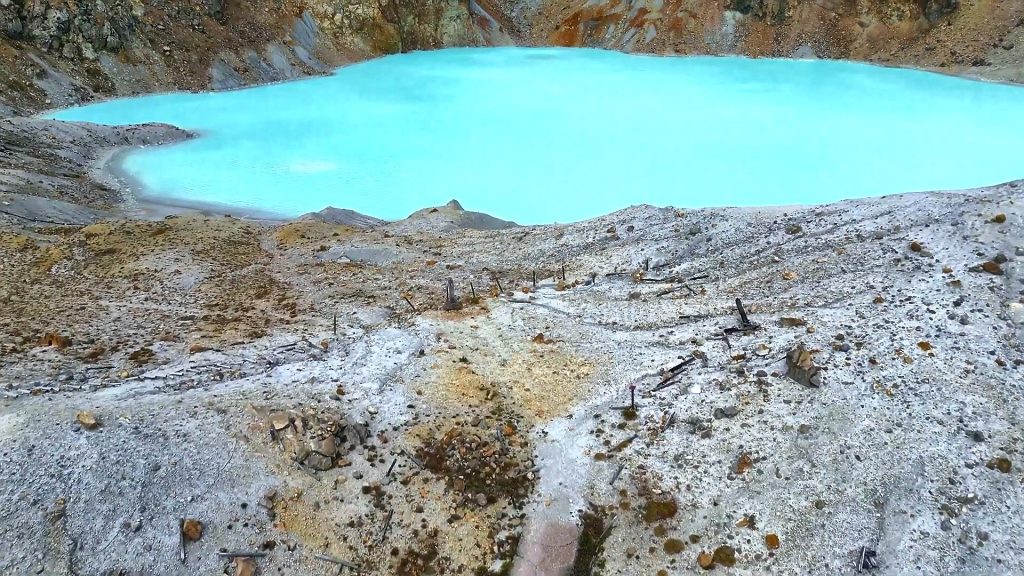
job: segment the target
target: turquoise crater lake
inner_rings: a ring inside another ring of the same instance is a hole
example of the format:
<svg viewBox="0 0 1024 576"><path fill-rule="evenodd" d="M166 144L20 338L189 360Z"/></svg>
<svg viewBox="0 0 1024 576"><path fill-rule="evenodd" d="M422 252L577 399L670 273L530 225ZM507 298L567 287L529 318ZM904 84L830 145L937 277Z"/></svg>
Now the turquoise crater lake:
<svg viewBox="0 0 1024 576"><path fill-rule="evenodd" d="M177 93L122 99L55 112L53 118L112 124L165 122L203 134L184 143L132 152L123 159L123 169L143 184L148 195L296 216L332 205L391 220L456 197L467 208L528 224L582 220L638 203L686 207L806 204L903 192L978 187L1024 177L1024 88L966 80L929 73L842 62L753 59L733 57L650 57L587 49L482 48L400 54L342 68L330 76L235 91L197 94Z"/></svg>

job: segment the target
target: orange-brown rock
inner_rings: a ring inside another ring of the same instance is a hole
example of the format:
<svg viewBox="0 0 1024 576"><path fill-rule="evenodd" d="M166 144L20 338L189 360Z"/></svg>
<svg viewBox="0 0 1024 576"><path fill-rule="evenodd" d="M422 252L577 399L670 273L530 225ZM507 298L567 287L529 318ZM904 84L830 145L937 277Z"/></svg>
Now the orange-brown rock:
<svg viewBox="0 0 1024 576"><path fill-rule="evenodd" d="M184 521L181 528L182 534L188 541L194 542L199 540L202 536L204 529L203 523L199 520L190 518Z"/></svg>
<svg viewBox="0 0 1024 576"><path fill-rule="evenodd" d="M37 341L37 346L42 347L53 347L59 349L64 349L70 346L72 342L70 338L62 335L56 332L48 332Z"/></svg>

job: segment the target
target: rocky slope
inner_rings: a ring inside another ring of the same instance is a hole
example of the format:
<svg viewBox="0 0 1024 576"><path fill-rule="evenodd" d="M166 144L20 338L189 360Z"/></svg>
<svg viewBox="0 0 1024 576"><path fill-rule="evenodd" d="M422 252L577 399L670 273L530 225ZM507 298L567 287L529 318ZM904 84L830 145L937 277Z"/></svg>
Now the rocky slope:
<svg viewBox="0 0 1024 576"><path fill-rule="evenodd" d="M1024 301L1021 185L1015 183L964 194L916 194L801 208L680 210L639 206L577 224L471 230L455 205L394 224L365 221L366 228L309 219L276 225L193 215L151 221L109 220L85 226L5 225L0 245L0 574L318 574L338 571L336 560L360 565L364 574L552 575L572 564L579 574L694 574L715 565L731 574L854 574L865 549L883 574L1012 574L1024 552L1021 401L1024 396ZM799 346L808 352L790 372L785 356ZM234 551L261 556L235 561L218 553ZM743 301L749 324L736 312L736 298ZM629 410L630 385L636 385L636 410ZM809 387L804 368L821 369Z"/></svg>
<svg viewBox="0 0 1024 576"><path fill-rule="evenodd" d="M48 222L53 224L68 223L86 223L99 216L120 213L127 207L120 183L111 181L96 168L116 148L165 144L189 137L185 131L166 125L151 125L114 127L23 118L0 119L0 223Z"/></svg>
<svg viewBox="0 0 1024 576"><path fill-rule="evenodd" d="M499 44L590 46L653 53L745 54L756 56L811 56L858 59L941 69L995 79L1024 80L1020 37L1024 7L1020 0L895 0L887 2L872 0L431 0L276 1L226 2L222 0L0 0L0 115L64 106L101 96L179 89L220 89L322 73L338 65L388 53L453 46Z"/></svg>
<svg viewBox="0 0 1024 576"><path fill-rule="evenodd" d="M180 89L222 89L325 72L332 67L372 56L406 50L482 44L484 40L464 0L313 2L256 0L252 2L136 0L87 0L76 2L57 0L1 0L0 9L0 81L5 88L0 101L12 112L63 106L96 96Z"/></svg>

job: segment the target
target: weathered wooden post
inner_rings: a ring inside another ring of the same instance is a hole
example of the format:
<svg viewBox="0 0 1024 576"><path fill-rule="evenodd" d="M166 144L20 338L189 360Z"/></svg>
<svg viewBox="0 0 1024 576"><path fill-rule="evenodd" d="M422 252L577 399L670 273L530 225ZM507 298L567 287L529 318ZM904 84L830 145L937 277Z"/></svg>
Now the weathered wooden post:
<svg viewBox="0 0 1024 576"><path fill-rule="evenodd" d="M457 296L455 290L454 282L452 278L447 278L445 302L443 308L444 310L449 311L460 310L462 307L461 301Z"/></svg>

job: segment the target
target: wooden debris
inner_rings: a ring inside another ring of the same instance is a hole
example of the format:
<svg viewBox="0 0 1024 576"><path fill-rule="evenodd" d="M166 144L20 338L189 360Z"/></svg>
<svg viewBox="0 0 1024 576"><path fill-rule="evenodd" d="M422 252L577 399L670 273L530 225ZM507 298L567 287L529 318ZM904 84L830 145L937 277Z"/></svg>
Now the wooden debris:
<svg viewBox="0 0 1024 576"><path fill-rule="evenodd" d="M624 463L620 463L612 477L609 482L609 485L614 485L621 473L624 468L625 464Z"/></svg>
<svg viewBox="0 0 1024 576"><path fill-rule="evenodd" d="M683 368L696 361L696 357L691 356L691 357L681 361L669 369L662 378L658 385L651 389L651 393L656 392L673 385L678 382L673 381L682 373Z"/></svg>
<svg viewBox="0 0 1024 576"><path fill-rule="evenodd" d="M813 387L820 387L820 368L813 363L812 353L804 348L803 345L799 345L788 353L786 357L787 367L787 376L797 382L803 385Z"/></svg>
<svg viewBox="0 0 1024 576"><path fill-rule="evenodd" d="M268 552L258 551L224 551L222 552L216 552L217 555L223 558L247 558L264 557L268 555Z"/></svg>
<svg viewBox="0 0 1024 576"><path fill-rule="evenodd" d="M412 302L407 296L403 296L403 300L408 304L413 311L414 313L418 313L418 310Z"/></svg>
<svg viewBox="0 0 1024 576"><path fill-rule="evenodd" d="M414 464L421 469L425 468L423 463L407 451L402 448L401 454L405 456Z"/></svg>
<svg viewBox="0 0 1024 576"><path fill-rule="evenodd" d="M360 565L335 557L324 554L315 554L314 558L331 563L357 571L360 571Z"/></svg>
<svg viewBox="0 0 1024 576"><path fill-rule="evenodd" d="M179 518L179 544L180 560L183 564L186 562L185 539L184 527L185 519L183 518Z"/></svg>
<svg viewBox="0 0 1024 576"><path fill-rule="evenodd" d="M742 303L741 299L737 298L735 301L736 308L740 316L741 321L739 326L726 328L723 330L723 334L734 333L745 333L759 330L761 326L751 321L748 317ZM727 346L731 347L726 338Z"/></svg>
<svg viewBox="0 0 1024 576"><path fill-rule="evenodd" d="M388 531L390 527L393 516L394 510L392 509L388 511L386 519L379 535L377 539L377 543L382 543L385 539Z"/></svg>
<svg viewBox="0 0 1024 576"><path fill-rule="evenodd" d="M866 547L861 547L860 553L858 557L858 561L856 567L858 573L865 569L869 570L878 568L879 566L877 560L876 561L877 552Z"/></svg>

